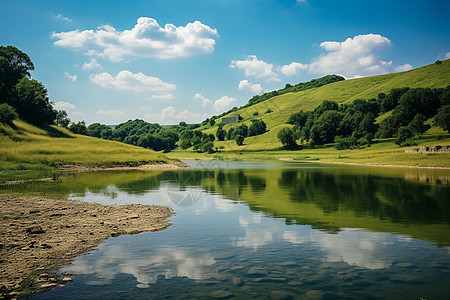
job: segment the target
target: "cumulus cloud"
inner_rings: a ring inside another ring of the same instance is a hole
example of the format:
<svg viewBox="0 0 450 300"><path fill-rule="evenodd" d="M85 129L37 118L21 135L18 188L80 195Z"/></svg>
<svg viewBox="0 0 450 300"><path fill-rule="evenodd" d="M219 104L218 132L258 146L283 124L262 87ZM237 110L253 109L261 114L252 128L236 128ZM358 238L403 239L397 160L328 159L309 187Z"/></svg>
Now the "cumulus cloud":
<svg viewBox="0 0 450 300"><path fill-rule="evenodd" d="M238 86L239 90L247 90L255 94L260 94L265 91L264 90L260 84L255 84L251 83L247 80L241 80Z"/></svg>
<svg viewBox="0 0 450 300"><path fill-rule="evenodd" d="M447 52L444 57L444 59L450 59L450 52Z"/></svg>
<svg viewBox="0 0 450 300"><path fill-rule="evenodd" d="M249 55L245 60L233 60L230 65L231 68L236 68L244 70L246 76L251 76L259 78L264 78L270 81L280 81L279 76L273 71L274 65L263 61L258 59L256 55Z"/></svg>
<svg viewBox="0 0 450 300"><path fill-rule="evenodd" d="M193 99L197 99L202 101L202 107L205 108L212 104L213 102L209 99L205 97L198 93L196 93L193 97Z"/></svg>
<svg viewBox="0 0 450 300"><path fill-rule="evenodd" d="M142 17L137 20L137 24L130 30L119 31L109 25L104 25L97 28L97 30L86 30L82 31L78 30L66 32L53 33L52 38L58 39L53 43L57 46L75 49L80 49L87 50L86 54L107 58L112 61L120 61L129 56L134 57L154 57L166 59L209 53L214 51L215 41L217 34L217 30L205 25L198 21L182 26L177 27L172 24L167 24L162 28L154 18Z"/></svg>
<svg viewBox="0 0 450 300"><path fill-rule="evenodd" d="M94 74L89 77L92 82L104 88L119 90L131 90L139 92L144 92L149 91L153 92L156 91L158 92L171 90L176 89L176 85L167 83L156 77L148 76L142 73L135 74L129 71L124 70L120 72L114 77L106 72Z"/></svg>
<svg viewBox="0 0 450 300"><path fill-rule="evenodd" d="M313 73L326 74L340 74L348 78L358 76L367 76L386 73L388 68L392 65L391 61L388 62L380 60L372 51L391 45L391 40L378 34L367 34L365 35L359 35L352 38L347 38L344 42L328 41L321 43L320 46L328 52L315 59L309 66L309 71Z"/></svg>
<svg viewBox="0 0 450 300"><path fill-rule="evenodd" d="M173 106L169 106L162 109L160 113L150 113L145 115L145 119L150 122L154 123L165 124L177 124L181 121L188 123L198 123L202 121L207 118L207 113L193 113L187 109L177 113Z"/></svg>
<svg viewBox="0 0 450 300"><path fill-rule="evenodd" d="M283 74L287 76L291 76L298 75L301 70L304 70L308 68L308 65L299 63L297 62L293 62L289 64L279 67L279 71Z"/></svg>
<svg viewBox="0 0 450 300"><path fill-rule="evenodd" d="M238 102L237 101L236 99L231 97L225 96L223 96L223 97L217 100L213 103L213 110L216 112L222 112L232 107L234 103Z"/></svg>
<svg viewBox="0 0 450 300"><path fill-rule="evenodd" d="M65 70L64 75L65 77L74 82L77 80L77 75L71 75L66 71Z"/></svg>
<svg viewBox="0 0 450 300"><path fill-rule="evenodd" d="M76 109L76 106L68 102L64 102L60 101L54 103L53 106L56 110L63 110L68 111L66 112L72 111Z"/></svg>
<svg viewBox="0 0 450 300"><path fill-rule="evenodd" d="M395 68L395 71L400 72L411 70L413 68L410 64L406 63L406 64L399 66Z"/></svg>
<svg viewBox="0 0 450 300"><path fill-rule="evenodd" d="M89 70L101 68L103 67L99 64L98 64L96 59L91 57L90 62L85 62L82 67L83 70Z"/></svg>

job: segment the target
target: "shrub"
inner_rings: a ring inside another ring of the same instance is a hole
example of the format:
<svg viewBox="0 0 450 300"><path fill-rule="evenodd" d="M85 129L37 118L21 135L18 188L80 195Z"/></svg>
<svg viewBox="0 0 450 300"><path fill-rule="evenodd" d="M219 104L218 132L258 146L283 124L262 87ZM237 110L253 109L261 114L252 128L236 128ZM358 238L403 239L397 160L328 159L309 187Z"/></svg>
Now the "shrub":
<svg viewBox="0 0 450 300"><path fill-rule="evenodd" d="M294 134L290 128L283 128L278 132L277 136L280 141L283 145L284 147L288 148L292 148L296 146L298 146L297 145L294 138Z"/></svg>
<svg viewBox="0 0 450 300"><path fill-rule="evenodd" d="M236 134L235 140L237 145L240 146L242 145L245 139L245 137L243 135L239 134L237 136Z"/></svg>
<svg viewBox="0 0 450 300"><path fill-rule="evenodd" d="M13 107L5 103L0 105L0 123L1 123L9 125L13 125L13 120L18 119L18 115Z"/></svg>

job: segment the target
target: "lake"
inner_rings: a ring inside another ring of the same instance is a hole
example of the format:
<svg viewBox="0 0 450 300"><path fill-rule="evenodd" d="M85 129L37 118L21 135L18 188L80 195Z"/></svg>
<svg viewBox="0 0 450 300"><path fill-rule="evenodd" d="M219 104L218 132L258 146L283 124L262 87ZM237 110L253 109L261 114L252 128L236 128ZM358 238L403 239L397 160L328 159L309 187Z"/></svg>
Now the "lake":
<svg viewBox="0 0 450 300"><path fill-rule="evenodd" d="M249 298L274 299L420 299L447 299L450 292L450 170L362 167L286 162L214 162L188 161L192 168L178 171L102 171L66 175L58 182L37 182L8 188L46 194L63 194L75 199L106 204L134 203L168 205L177 212L171 219L172 225L165 230L111 238L99 245L97 250L78 257L74 262L57 272L73 274L73 281L62 287L32 296L31 299L140 299Z"/></svg>

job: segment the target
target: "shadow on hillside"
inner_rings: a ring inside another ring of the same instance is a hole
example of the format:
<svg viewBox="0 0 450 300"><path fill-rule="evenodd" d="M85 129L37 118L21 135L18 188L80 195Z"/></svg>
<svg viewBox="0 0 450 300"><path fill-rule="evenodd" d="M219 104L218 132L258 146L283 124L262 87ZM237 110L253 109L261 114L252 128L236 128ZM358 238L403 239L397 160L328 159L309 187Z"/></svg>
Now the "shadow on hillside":
<svg viewBox="0 0 450 300"><path fill-rule="evenodd" d="M47 133L50 137L61 138L73 138L75 137L70 135L66 133L65 133L58 129L50 126L49 125L45 125L40 127L40 129L41 129L47 132Z"/></svg>

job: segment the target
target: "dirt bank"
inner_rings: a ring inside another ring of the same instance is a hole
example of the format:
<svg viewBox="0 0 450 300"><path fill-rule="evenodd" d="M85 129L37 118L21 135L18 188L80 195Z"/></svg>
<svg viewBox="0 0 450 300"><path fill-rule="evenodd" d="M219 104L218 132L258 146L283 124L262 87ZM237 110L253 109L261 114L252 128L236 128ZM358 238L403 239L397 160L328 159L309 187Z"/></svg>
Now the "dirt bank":
<svg viewBox="0 0 450 300"><path fill-rule="evenodd" d="M124 234L135 234L147 231L159 231L170 225L167 220L174 212L168 207L135 204L125 205L104 205L64 199L0 195L0 209L1 214L0 227L0 299L20 297L28 293L52 288L71 280L70 278L55 278L50 272L67 264L77 256L95 247L102 241L110 237L114 237Z"/></svg>
<svg viewBox="0 0 450 300"><path fill-rule="evenodd" d="M144 164L133 166L125 165L103 166L99 166L77 165L78 164L70 165L65 165L57 169L61 171L74 172L79 172L101 170L170 170L184 168L190 166L180 161L172 161L168 163L165 163Z"/></svg>

